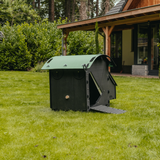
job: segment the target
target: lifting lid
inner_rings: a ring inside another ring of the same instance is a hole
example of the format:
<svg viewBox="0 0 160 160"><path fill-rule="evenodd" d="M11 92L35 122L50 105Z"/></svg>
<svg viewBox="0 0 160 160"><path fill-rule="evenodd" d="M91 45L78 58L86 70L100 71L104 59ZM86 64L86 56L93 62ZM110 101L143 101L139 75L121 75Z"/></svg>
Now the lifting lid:
<svg viewBox="0 0 160 160"><path fill-rule="evenodd" d="M101 56L102 57L106 57L106 55L103 55L99 54L97 55L83 55L67 56L56 56L51 58L46 62L42 68L43 70L58 69L83 69L87 67L88 68L90 68L93 63L95 60L97 58Z"/></svg>

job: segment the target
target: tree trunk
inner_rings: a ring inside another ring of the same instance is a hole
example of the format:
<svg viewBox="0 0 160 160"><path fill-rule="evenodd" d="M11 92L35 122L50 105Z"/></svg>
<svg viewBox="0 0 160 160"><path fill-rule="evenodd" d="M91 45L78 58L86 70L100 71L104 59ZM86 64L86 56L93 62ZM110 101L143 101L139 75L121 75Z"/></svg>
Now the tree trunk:
<svg viewBox="0 0 160 160"><path fill-rule="evenodd" d="M110 7L110 0L106 0L104 5L105 7L104 14L105 14L109 11Z"/></svg>
<svg viewBox="0 0 160 160"><path fill-rule="evenodd" d="M69 1L65 0L65 7L64 5L65 9L65 17L69 16L68 15L67 13L68 13L67 9L67 5L68 3L67 2Z"/></svg>
<svg viewBox="0 0 160 160"><path fill-rule="evenodd" d="M35 7L35 0L33 0L32 4L33 6L34 9Z"/></svg>
<svg viewBox="0 0 160 160"><path fill-rule="evenodd" d="M93 10L94 8L93 0L89 0L91 1L91 18L95 17L94 16Z"/></svg>
<svg viewBox="0 0 160 160"><path fill-rule="evenodd" d="M76 0L73 0L72 7L72 22L76 21L75 20L75 10Z"/></svg>
<svg viewBox="0 0 160 160"><path fill-rule="evenodd" d="M91 6L90 2L91 4L90 0L88 0L88 11L87 15L88 13L88 18L90 18L90 17L91 13L90 15L91 10Z"/></svg>
<svg viewBox="0 0 160 160"><path fill-rule="evenodd" d="M99 4L99 0L97 0L96 3L96 18L98 15Z"/></svg>
<svg viewBox="0 0 160 160"><path fill-rule="evenodd" d="M71 6L70 8L72 2L67 0L68 1L67 8L68 12L68 16L67 16L69 21L71 21L71 13L70 15L71 9L70 10Z"/></svg>
<svg viewBox="0 0 160 160"><path fill-rule="evenodd" d="M38 0L38 8L40 11L40 0Z"/></svg>
<svg viewBox="0 0 160 160"><path fill-rule="evenodd" d="M79 6L80 20L88 19L87 18L87 13L86 0L80 0L80 8Z"/></svg>
<svg viewBox="0 0 160 160"><path fill-rule="evenodd" d="M49 19L50 21L54 21L54 0L49 0Z"/></svg>
<svg viewBox="0 0 160 160"><path fill-rule="evenodd" d="M65 17L69 18L68 19L69 22L71 20L70 15L70 9L71 1L67 0L65 0Z"/></svg>

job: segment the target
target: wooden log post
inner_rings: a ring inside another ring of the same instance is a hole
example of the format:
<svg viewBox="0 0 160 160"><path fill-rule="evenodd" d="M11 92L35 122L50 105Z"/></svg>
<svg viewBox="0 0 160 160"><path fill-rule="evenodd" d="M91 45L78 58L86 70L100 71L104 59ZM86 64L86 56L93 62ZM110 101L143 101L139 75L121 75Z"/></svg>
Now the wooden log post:
<svg viewBox="0 0 160 160"><path fill-rule="evenodd" d="M62 55L65 56L67 55L67 38L69 34L69 32L63 32L62 39Z"/></svg>
<svg viewBox="0 0 160 160"><path fill-rule="evenodd" d="M114 26L109 27L109 26L104 27L106 28L102 28L104 33L105 33L105 49L104 47L106 55L111 56L111 47L110 49L111 41L111 34L114 28ZM110 66L108 69L109 73L110 71Z"/></svg>

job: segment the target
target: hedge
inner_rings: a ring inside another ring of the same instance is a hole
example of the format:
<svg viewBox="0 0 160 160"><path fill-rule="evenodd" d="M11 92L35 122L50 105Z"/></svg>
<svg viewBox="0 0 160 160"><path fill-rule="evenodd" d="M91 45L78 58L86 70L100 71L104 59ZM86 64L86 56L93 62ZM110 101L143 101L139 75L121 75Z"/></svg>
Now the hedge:
<svg viewBox="0 0 160 160"><path fill-rule="evenodd" d="M45 61L51 57L61 55L62 49L62 31L59 29L57 29L57 24L61 24L66 22L65 20L52 23L47 21L33 24L24 23L19 25L10 26L8 22L7 24L0 28L0 30L4 33L5 37L0 45L0 70L28 70L33 67L39 62ZM67 39L67 54L70 55L93 54L97 53L96 52L96 48L95 43L94 32L77 31L79 32L70 32L70 33ZM100 47L102 51L102 43Z"/></svg>

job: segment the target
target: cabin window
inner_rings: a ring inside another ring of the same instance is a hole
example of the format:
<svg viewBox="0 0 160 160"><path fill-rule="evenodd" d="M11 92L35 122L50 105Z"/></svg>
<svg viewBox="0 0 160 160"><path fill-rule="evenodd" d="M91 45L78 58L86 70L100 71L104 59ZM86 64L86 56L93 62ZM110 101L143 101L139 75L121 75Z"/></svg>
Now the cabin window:
<svg viewBox="0 0 160 160"><path fill-rule="evenodd" d="M145 22L144 24L139 24L138 27L138 45L137 60L137 64L144 64L142 65L148 64L148 26Z"/></svg>
<svg viewBox="0 0 160 160"><path fill-rule="evenodd" d="M115 62L117 66L116 67L112 67L111 70L111 72L115 72L119 73L122 69L122 33L121 31L119 32L113 32L111 35L111 56L114 61Z"/></svg>
<svg viewBox="0 0 160 160"><path fill-rule="evenodd" d="M122 32L115 32L111 34L111 57L114 58L121 58L122 56Z"/></svg>

